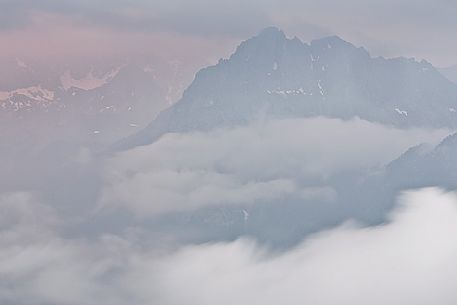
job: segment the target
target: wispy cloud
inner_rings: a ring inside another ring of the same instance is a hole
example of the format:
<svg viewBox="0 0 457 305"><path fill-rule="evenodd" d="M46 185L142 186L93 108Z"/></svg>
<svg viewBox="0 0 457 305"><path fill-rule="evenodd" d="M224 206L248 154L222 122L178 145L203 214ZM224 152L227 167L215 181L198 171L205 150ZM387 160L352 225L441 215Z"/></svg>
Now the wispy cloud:
<svg viewBox="0 0 457 305"><path fill-rule="evenodd" d="M307 187L322 187L321 197L331 198L331 190L323 191L328 186L325 180L337 173L364 169L387 163L410 147L422 142L435 142L446 135L447 131L399 130L360 120L345 121L334 119L319 118L315 119L296 119L260 122L244 127L207 133L169 134L150 146L137 148L120 154L108 162L105 174L105 184L101 201L102 206L124 206L142 217L170 212L187 211L214 205L229 204L249 205L259 200L272 201L284 195L294 195L300 198L302 194L309 194ZM302 181L313 181L309 186Z"/></svg>
<svg viewBox="0 0 457 305"><path fill-rule="evenodd" d="M144 244L132 234L120 236L106 235L93 241L86 239L71 239L60 236L55 229L47 230L54 216L45 211L36 210L35 198L22 195L12 195L0 201L2 211L22 216L7 220L1 218L0 259L0 301L9 304L143 304L148 303L169 305L188 304L273 304L375 304L453 304L457 299L454 284L457 278L455 258L457 251L454 233L457 229L457 199L455 194L443 192L437 189L425 189L420 191L408 192L400 198L400 207L392 214L388 223L377 227L365 228L352 223L313 236L297 247L283 253L274 253L246 239L231 242L188 246L174 250L159 249L155 246ZM28 230L31 213L22 207L28 204L33 210L34 217L51 221L35 223L33 230Z"/></svg>

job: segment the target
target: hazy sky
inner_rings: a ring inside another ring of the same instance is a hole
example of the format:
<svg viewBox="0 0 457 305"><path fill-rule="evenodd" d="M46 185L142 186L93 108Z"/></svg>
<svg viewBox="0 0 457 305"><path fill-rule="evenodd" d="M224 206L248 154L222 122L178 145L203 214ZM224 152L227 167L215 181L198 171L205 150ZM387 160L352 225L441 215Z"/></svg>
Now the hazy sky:
<svg viewBox="0 0 457 305"><path fill-rule="evenodd" d="M454 38L457 21L457 2L449 0L404 0L400 1L384 0L311 1L307 0L230 0L151 0L97 0L0 0L0 38L3 43L0 56L20 56L45 62L49 60L78 61L134 56L145 53L204 65L230 54L239 42L250 37L266 26L275 25L282 28L288 36L297 36L305 40L332 34L336 34L358 45L363 45L376 55L395 56L413 56L419 59L424 58L439 66L448 66L457 63L457 42Z"/></svg>

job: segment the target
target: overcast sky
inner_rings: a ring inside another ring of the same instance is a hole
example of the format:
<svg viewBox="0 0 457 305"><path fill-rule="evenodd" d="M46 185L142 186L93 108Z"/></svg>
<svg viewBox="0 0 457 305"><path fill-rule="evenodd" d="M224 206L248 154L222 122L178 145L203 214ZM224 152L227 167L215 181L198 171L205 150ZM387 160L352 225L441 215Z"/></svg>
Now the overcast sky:
<svg viewBox="0 0 457 305"><path fill-rule="evenodd" d="M454 38L457 21L457 2L448 0L381 0L314 1L304 0L186 0L128 0L0 0L0 38L3 42L0 56L19 55L28 58L37 58L43 61L60 59L66 61L131 56L147 53L202 64L213 62L219 58L228 56L240 41L248 38L267 26L274 25L282 28L288 36L297 36L306 41L314 38L335 34L359 46L364 46L375 55L416 57L426 59L438 66L449 66L457 63L457 42Z"/></svg>

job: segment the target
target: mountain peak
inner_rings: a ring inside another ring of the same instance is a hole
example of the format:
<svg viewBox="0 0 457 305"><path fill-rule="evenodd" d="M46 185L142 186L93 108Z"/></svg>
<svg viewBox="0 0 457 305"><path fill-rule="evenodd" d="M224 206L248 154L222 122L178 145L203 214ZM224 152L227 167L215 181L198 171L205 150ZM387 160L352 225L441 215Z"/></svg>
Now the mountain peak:
<svg viewBox="0 0 457 305"><path fill-rule="evenodd" d="M275 56L275 53L280 51L287 42L288 40L286 36L283 31L276 27L269 27L262 30L258 35L251 38L243 42L237 47L236 52L229 59L237 59L243 61L248 61L263 54L263 55L268 54L267 57L270 59ZM262 52L258 51L261 50Z"/></svg>
<svg viewBox="0 0 457 305"><path fill-rule="evenodd" d="M256 36L241 43L229 59L220 61L217 65L206 68L198 72L193 83L185 92L182 99L164 112L141 133L124 143L123 147L153 142L167 132L184 132L239 125L255 120L260 113L272 118L303 117L312 117L323 116L346 119L356 117L374 122L401 127L422 127L455 128L457 124L454 113L457 108L457 87L444 79L441 75L433 73L425 73L428 69L408 60L398 59L393 60L372 58L364 48L355 46L337 36L331 36L313 41L309 44L303 43L298 39L288 39L282 31L274 26L263 30Z"/></svg>
<svg viewBox="0 0 457 305"><path fill-rule="evenodd" d="M329 48L336 47L334 48L345 47L356 48L354 45L349 42L348 42L336 35L332 35L332 36L325 37L311 41L311 45L318 46L324 46L325 48Z"/></svg>
<svg viewBox="0 0 457 305"><path fill-rule="evenodd" d="M285 39L286 37L283 31L277 27L271 26L262 30L257 36L257 37L262 38L278 38Z"/></svg>

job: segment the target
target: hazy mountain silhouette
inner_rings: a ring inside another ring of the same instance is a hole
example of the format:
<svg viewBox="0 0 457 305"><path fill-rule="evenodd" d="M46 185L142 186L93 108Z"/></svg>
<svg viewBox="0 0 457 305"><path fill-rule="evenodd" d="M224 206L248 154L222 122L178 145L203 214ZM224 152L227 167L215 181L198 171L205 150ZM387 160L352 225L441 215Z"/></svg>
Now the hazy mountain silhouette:
<svg viewBox="0 0 457 305"><path fill-rule="evenodd" d="M387 59L382 57L373 57L363 48L358 48L336 36L315 40L308 44L304 43L297 38L290 39L279 29L272 27L263 30L260 34L242 43L229 59L220 60L217 65L200 70L180 101L163 112L143 130L119 143L118 147L125 148L151 143L164 134L170 132L185 132L199 130L208 130L219 127L242 124L263 116L276 118L325 116L346 119L357 117L370 121L401 127L457 127L457 86L446 78L428 62L404 58Z"/></svg>

